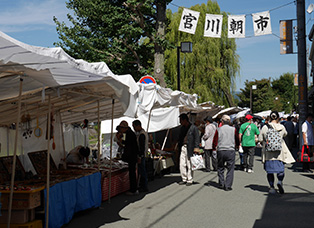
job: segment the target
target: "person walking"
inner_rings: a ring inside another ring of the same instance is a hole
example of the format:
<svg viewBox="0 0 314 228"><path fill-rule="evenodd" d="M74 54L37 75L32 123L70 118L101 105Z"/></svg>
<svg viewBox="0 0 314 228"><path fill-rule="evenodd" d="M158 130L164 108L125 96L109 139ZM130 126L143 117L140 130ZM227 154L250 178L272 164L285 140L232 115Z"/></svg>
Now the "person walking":
<svg viewBox="0 0 314 228"><path fill-rule="evenodd" d="M137 189L136 168L137 160L139 151L137 141L136 135L135 134L128 125L129 124L125 121L121 121L118 127L118 128L121 133L119 139L123 146L124 144L124 148L122 156L122 160L128 163L128 167L130 184L130 190L125 194L130 195L138 195L139 193ZM125 134L125 139L124 141L122 136L121 135Z"/></svg>
<svg viewBox="0 0 314 228"><path fill-rule="evenodd" d="M204 119L204 120L206 123L205 128L205 132L202 138L205 142L204 148L205 160L205 170L206 172L210 172L211 170L210 160L212 160L212 166L214 171L217 171L217 155L216 151L213 150L213 139L216 131L216 127L213 123L213 120L211 116L209 116Z"/></svg>
<svg viewBox="0 0 314 228"><path fill-rule="evenodd" d="M248 172L249 173L253 173L253 167L255 151L256 144L255 137L259 135L259 131L256 125L252 123L253 116L249 115L248 113L245 117L245 118L247 122L241 125L239 132L239 138L241 141L241 145L243 149L243 161L244 171Z"/></svg>
<svg viewBox="0 0 314 228"><path fill-rule="evenodd" d="M137 141L139 149L139 154L138 169L140 177L139 187L139 191L146 192L148 192L148 181L146 169L146 159L148 151L148 135L144 129L142 128L141 123L139 120L134 120L132 124L132 125L137 137Z"/></svg>
<svg viewBox="0 0 314 228"><path fill-rule="evenodd" d="M294 125L292 121L292 117L288 115L287 120L283 125L284 125L287 132L287 136L284 137L285 142L288 147L288 148L291 152L293 147L294 131Z"/></svg>
<svg viewBox="0 0 314 228"><path fill-rule="evenodd" d="M314 144L314 140L313 129L312 125L313 115L312 114L308 114L306 119L304 123L302 125L302 137L303 141L302 141L304 146L308 146L309 148L309 149L308 153L310 157L313 156L313 152L312 152ZM312 173L312 171L310 169L310 163L306 162L303 162L303 172L305 172Z"/></svg>
<svg viewBox="0 0 314 228"><path fill-rule="evenodd" d="M214 137L213 144L213 150L217 150L218 166L218 171L219 187L227 191L231 191L234 177L235 157L235 150L239 145L239 141L238 134L235 127L231 126L230 117L227 115L223 115L221 119L222 126L217 129ZM225 178L224 174L225 166L226 162L227 173Z"/></svg>
<svg viewBox="0 0 314 228"><path fill-rule="evenodd" d="M180 173L182 180L177 184L182 185L191 186L193 183L193 173L190 159L193 155L193 153L198 151L199 149L200 140L198 128L193 124L189 121L188 115L184 113L179 116L180 120L181 127L179 137L178 147L180 151L180 161L179 163Z"/></svg>
<svg viewBox="0 0 314 228"><path fill-rule="evenodd" d="M259 142L261 142L263 147L262 148L262 161L264 164L264 168L267 174L267 179L270 187L269 192L270 194L274 194L277 192L274 186L275 179L274 174L277 174L278 181L277 186L280 194L284 194L283 181L285 174L285 168L284 163L289 164L295 162L295 161L288 148L283 138L287 135L287 131L283 125L279 123L279 119L280 119L278 111L272 111L270 115L270 124L264 125L258 138ZM270 150L266 148L266 143L270 144L271 142L270 136L269 129L275 129L273 130L279 133L281 145L281 150L273 150L275 149Z"/></svg>

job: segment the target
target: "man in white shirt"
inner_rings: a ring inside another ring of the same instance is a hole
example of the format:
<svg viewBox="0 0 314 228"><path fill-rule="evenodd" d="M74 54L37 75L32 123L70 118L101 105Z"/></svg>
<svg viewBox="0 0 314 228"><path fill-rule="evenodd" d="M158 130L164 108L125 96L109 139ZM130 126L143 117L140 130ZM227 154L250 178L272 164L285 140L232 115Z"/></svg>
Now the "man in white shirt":
<svg viewBox="0 0 314 228"><path fill-rule="evenodd" d="M312 114L308 114L306 120L302 125L302 133L303 145L308 146L309 146L309 156L313 156L312 151L312 149L314 145L314 139L312 123L313 116ZM310 163L304 162L303 165L303 171L306 172L312 172L310 169Z"/></svg>

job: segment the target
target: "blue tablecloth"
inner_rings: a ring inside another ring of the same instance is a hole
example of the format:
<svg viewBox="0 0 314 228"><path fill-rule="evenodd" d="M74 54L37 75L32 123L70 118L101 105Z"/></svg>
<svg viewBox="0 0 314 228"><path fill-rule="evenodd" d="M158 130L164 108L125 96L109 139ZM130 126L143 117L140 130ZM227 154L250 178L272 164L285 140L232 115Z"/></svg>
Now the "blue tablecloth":
<svg viewBox="0 0 314 228"><path fill-rule="evenodd" d="M101 175L99 172L81 178L68 181L62 182L50 187L49 196L49 228L58 228L67 223L71 220L75 212L81 211L87 209L95 207L99 207L101 204ZM46 198L47 193L45 188L44 193L46 202Z"/></svg>

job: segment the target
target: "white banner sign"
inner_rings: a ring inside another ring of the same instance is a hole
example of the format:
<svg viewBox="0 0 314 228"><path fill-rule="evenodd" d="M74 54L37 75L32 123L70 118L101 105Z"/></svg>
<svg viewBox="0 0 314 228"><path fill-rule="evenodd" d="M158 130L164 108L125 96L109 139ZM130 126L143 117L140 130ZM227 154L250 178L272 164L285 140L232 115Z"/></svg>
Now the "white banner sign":
<svg viewBox="0 0 314 228"><path fill-rule="evenodd" d="M228 38L245 38L245 15L228 15Z"/></svg>
<svg viewBox="0 0 314 228"><path fill-rule="evenodd" d="M209 37L220 38L221 37L222 25L223 19L223 15L206 14L205 24L204 31L204 35L205 37Z"/></svg>
<svg viewBox="0 0 314 228"><path fill-rule="evenodd" d="M252 14L253 26L254 31L254 35L257 36L263 35L272 34L271 23L270 19L270 15L269 11L266 11L264 12Z"/></svg>
<svg viewBox="0 0 314 228"><path fill-rule="evenodd" d="M195 34L196 26L197 28L197 23L199 18L200 12L195 11L187 9L184 8L183 11L179 28L179 31L185 32L193 34Z"/></svg>

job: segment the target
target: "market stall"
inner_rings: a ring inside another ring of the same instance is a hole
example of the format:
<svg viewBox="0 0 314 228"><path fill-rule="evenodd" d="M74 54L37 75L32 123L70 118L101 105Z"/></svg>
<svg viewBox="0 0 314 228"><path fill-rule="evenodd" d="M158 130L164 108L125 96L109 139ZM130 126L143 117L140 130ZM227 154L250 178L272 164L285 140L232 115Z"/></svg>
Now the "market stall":
<svg viewBox="0 0 314 228"><path fill-rule="evenodd" d="M118 76L113 74L105 63L88 63L82 60L76 60L69 56L60 48L41 48L24 44L0 32L0 81L1 85L0 92L0 125L8 129L13 128L15 132L13 153L8 153L13 155L12 169L9 187L10 192L8 210L8 224L11 224L13 199L17 155L18 150L25 158L28 152L36 151L34 147L26 148L20 139L25 136L21 132L23 125L28 125L33 119L45 119L44 124L47 128L42 130L41 135L38 127L36 132L43 137L41 146L47 150L47 166L44 184L46 188L45 200L46 218L46 227L54 227L49 216L55 202L50 200L50 188L61 185L67 181L53 184L54 177L50 169L50 154L58 153L65 157L65 144L62 138L62 124L80 122L84 119L100 122L100 119L110 119L121 116L125 111L129 104L131 96L137 93L137 86L130 75ZM73 174L71 179L66 181L77 180ZM100 177L98 173L88 176L95 176ZM27 135L32 135L31 131L27 131ZM81 177L86 182L87 177ZM73 216L69 213L69 217Z"/></svg>

